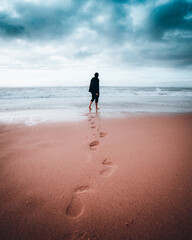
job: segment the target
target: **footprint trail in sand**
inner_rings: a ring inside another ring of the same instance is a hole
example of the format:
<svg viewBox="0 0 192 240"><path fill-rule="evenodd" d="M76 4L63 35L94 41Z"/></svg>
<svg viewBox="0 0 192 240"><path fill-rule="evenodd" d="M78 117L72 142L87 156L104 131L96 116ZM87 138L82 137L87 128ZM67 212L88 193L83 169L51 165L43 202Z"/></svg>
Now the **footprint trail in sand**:
<svg viewBox="0 0 192 240"><path fill-rule="evenodd" d="M95 130L97 124L97 132L93 133L93 135L95 138L96 139L89 144L90 148L90 150L96 150L100 144L100 142L98 140L99 137L102 138L106 137L108 134L107 132L103 131L101 131L100 120L101 119L97 116L98 117L93 116L89 116L88 122L91 124L91 129ZM100 170L100 175L103 177L107 177L111 176L116 167L110 159L106 158L102 161L103 168L104 169ZM94 122L96 121L97 123ZM102 142L101 143L102 145Z"/></svg>
<svg viewBox="0 0 192 240"><path fill-rule="evenodd" d="M82 185L82 186L75 188L71 201L66 210L66 214L68 217L75 218L81 216L84 210L84 205L81 199L81 195L90 191L90 187L87 185ZM101 143L97 140L100 138L103 138L107 136L108 133L106 132L101 131L100 121L100 117L91 116L88 114L85 115L88 116L88 122L90 125L90 127L93 132L94 139L89 143L89 150L97 150L99 146L102 142ZM102 165L103 169L101 169L99 173L103 177L107 177L111 176L116 167L112 161L108 158L104 158L103 162L102 160ZM92 154L95 154L90 152L87 152L87 162L90 162L92 159Z"/></svg>

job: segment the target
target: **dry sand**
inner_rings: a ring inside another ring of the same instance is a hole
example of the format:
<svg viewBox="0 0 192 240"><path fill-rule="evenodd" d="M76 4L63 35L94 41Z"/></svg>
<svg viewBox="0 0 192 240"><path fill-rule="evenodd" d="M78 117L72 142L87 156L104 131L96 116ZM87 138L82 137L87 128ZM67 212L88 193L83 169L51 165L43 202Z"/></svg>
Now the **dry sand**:
<svg viewBox="0 0 192 240"><path fill-rule="evenodd" d="M103 119L93 113L87 115L87 120L79 123L40 124L35 126L13 125L1 125L0 130L0 240L32 240L99 239L103 240L108 239L112 240L125 239L142 240L151 239L168 240L192 239L192 184L192 115L162 116L148 116L132 117L124 119Z"/></svg>

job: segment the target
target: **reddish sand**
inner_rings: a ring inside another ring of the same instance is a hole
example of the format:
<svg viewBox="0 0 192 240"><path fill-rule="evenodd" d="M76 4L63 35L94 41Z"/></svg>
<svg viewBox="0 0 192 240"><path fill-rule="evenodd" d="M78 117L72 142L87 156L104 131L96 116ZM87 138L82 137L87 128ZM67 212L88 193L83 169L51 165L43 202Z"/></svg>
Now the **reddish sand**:
<svg viewBox="0 0 192 240"><path fill-rule="evenodd" d="M101 239L120 240L124 239L135 240L139 239L144 240L148 239L171 240L192 239L192 147L192 115L131 117L124 119L102 119L93 113L87 115L87 120L79 123L71 123L43 124L34 126L12 125L1 125L0 132L0 240L30 240Z"/></svg>

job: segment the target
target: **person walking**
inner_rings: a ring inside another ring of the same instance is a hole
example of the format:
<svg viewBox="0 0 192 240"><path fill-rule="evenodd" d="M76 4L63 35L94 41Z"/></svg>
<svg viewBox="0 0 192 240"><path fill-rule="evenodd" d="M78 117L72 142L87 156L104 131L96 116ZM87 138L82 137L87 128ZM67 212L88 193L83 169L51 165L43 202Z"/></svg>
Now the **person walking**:
<svg viewBox="0 0 192 240"><path fill-rule="evenodd" d="M91 80L89 88L89 92L91 92L92 96L92 98L89 105L89 109L92 110L91 106L94 100L95 100L96 112L99 108L98 107L99 91L99 77L98 79L99 73L96 72L94 75L94 76Z"/></svg>

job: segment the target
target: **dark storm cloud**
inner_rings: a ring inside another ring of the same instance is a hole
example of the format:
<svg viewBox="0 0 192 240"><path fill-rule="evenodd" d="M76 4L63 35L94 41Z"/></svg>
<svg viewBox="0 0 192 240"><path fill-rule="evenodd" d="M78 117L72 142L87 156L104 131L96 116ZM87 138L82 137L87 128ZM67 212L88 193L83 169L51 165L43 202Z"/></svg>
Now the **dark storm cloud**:
<svg viewBox="0 0 192 240"><path fill-rule="evenodd" d="M1 36L30 37L38 39L46 37L51 37L57 38L55 37L61 36L65 34L69 34L78 24L75 20L78 10L80 4L76 4L68 8L64 6L60 5L50 5L30 3L18 3L14 4L14 9L16 13L16 16L12 16L11 14L0 14L0 30Z"/></svg>
<svg viewBox="0 0 192 240"><path fill-rule="evenodd" d="M153 49L150 53L151 59L157 60L167 64L168 61L170 65L180 66L182 67L192 64L192 4L188 1L178 0L180 1L172 1L154 8L148 18L148 21L146 25L145 34L144 34L151 43L156 43L157 49Z"/></svg>
<svg viewBox="0 0 192 240"><path fill-rule="evenodd" d="M105 33L105 37L112 38L125 35L125 34L131 25L131 20L127 21L129 14L124 4L129 4L127 3L131 1L116 1L114 0L98 1L80 0L82 1L73 1L71 5L67 7L61 3L59 4L50 4L50 5L30 3L28 2L22 3L16 2L13 6L17 16L13 16L9 13L0 13L0 35L6 37L4 36L19 37L26 37L26 36L38 39L42 37L47 37L56 38L59 36L63 36L71 34L77 27L84 25L88 26L96 31L100 34ZM95 18L101 14L105 15L107 14L111 15L109 21L102 24L96 23ZM92 2L94 3L87 9L89 10L84 10L84 6Z"/></svg>
<svg viewBox="0 0 192 240"><path fill-rule="evenodd" d="M1 14L0 17L0 32L2 35L13 36L18 36L23 34L25 29L23 28L25 27L19 24L14 23L13 19L11 19L8 15L4 14Z"/></svg>
<svg viewBox="0 0 192 240"><path fill-rule="evenodd" d="M18 37L27 36L35 38L47 37L56 38L59 36L68 35L72 33L78 26L85 25L98 32L99 35L105 34L105 37L109 38L120 39L119 37L123 37L124 41L130 40L127 37L138 37L142 38L141 32L146 37L152 37L157 40L162 39L166 32L172 30L192 30L192 19L188 18L192 12L192 7L190 3L186 1L173 1L160 5L150 11L146 25L136 31L133 26L129 8L132 5L139 4L143 4L147 1L113 0L98 1L83 0L79 1L72 1L71 5L67 6L61 4L38 4L26 2L22 3L16 2L13 6L17 16L13 16L9 13L0 12L0 35L5 36ZM94 20L99 14L110 15L110 19L102 24L100 24ZM94 2L87 10L83 10L84 6L90 2Z"/></svg>
<svg viewBox="0 0 192 240"><path fill-rule="evenodd" d="M184 31L189 30L187 31L192 31L192 19L188 18L192 15L192 6L190 2L189 2L181 0L177 1L173 1L169 2L166 4L161 5L152 10L152 11L149 17L149 23L148 21L150 32L150 34L156 39L162 39L164 35L166 32L175 30Z"/></svg>
<svg viewBox="0 0 192 240"><path fill-rule="evenodd" d="M150 1L142 0L85 0L73 1L67 5L58 1L47 4L42 2L37 4L33 3L17 1L11 5L14 10L14 14L10 11L0 11L0 36L2 39L6 38L18 38L30 41L34 39L48 41L54 39L59 40L71 36L80 28L89 29L95 33L95 38L91 40L86 37L82 42L86 45L92 44L92 46L97 45L100 49L95 52L104 51L106 47L113 49L113 53L117 55L123 61L129 63L131 62L137 66L139 61L142 65L149 64L149 65L162 63L162 65L177 66L186 66L192 64L192 6L191 1L183 0L170 1L156 5L157 1L149 0ZM141 6L146 7L147 11L147 15L140 25L134 25L134 20L131 14L131 7L139 7ZM85 58L96 54L91 51L77 50L74 57L81 58ZM132 50L126 48L128 43ZM70 41L73 42L73 37Z"/></svg>

